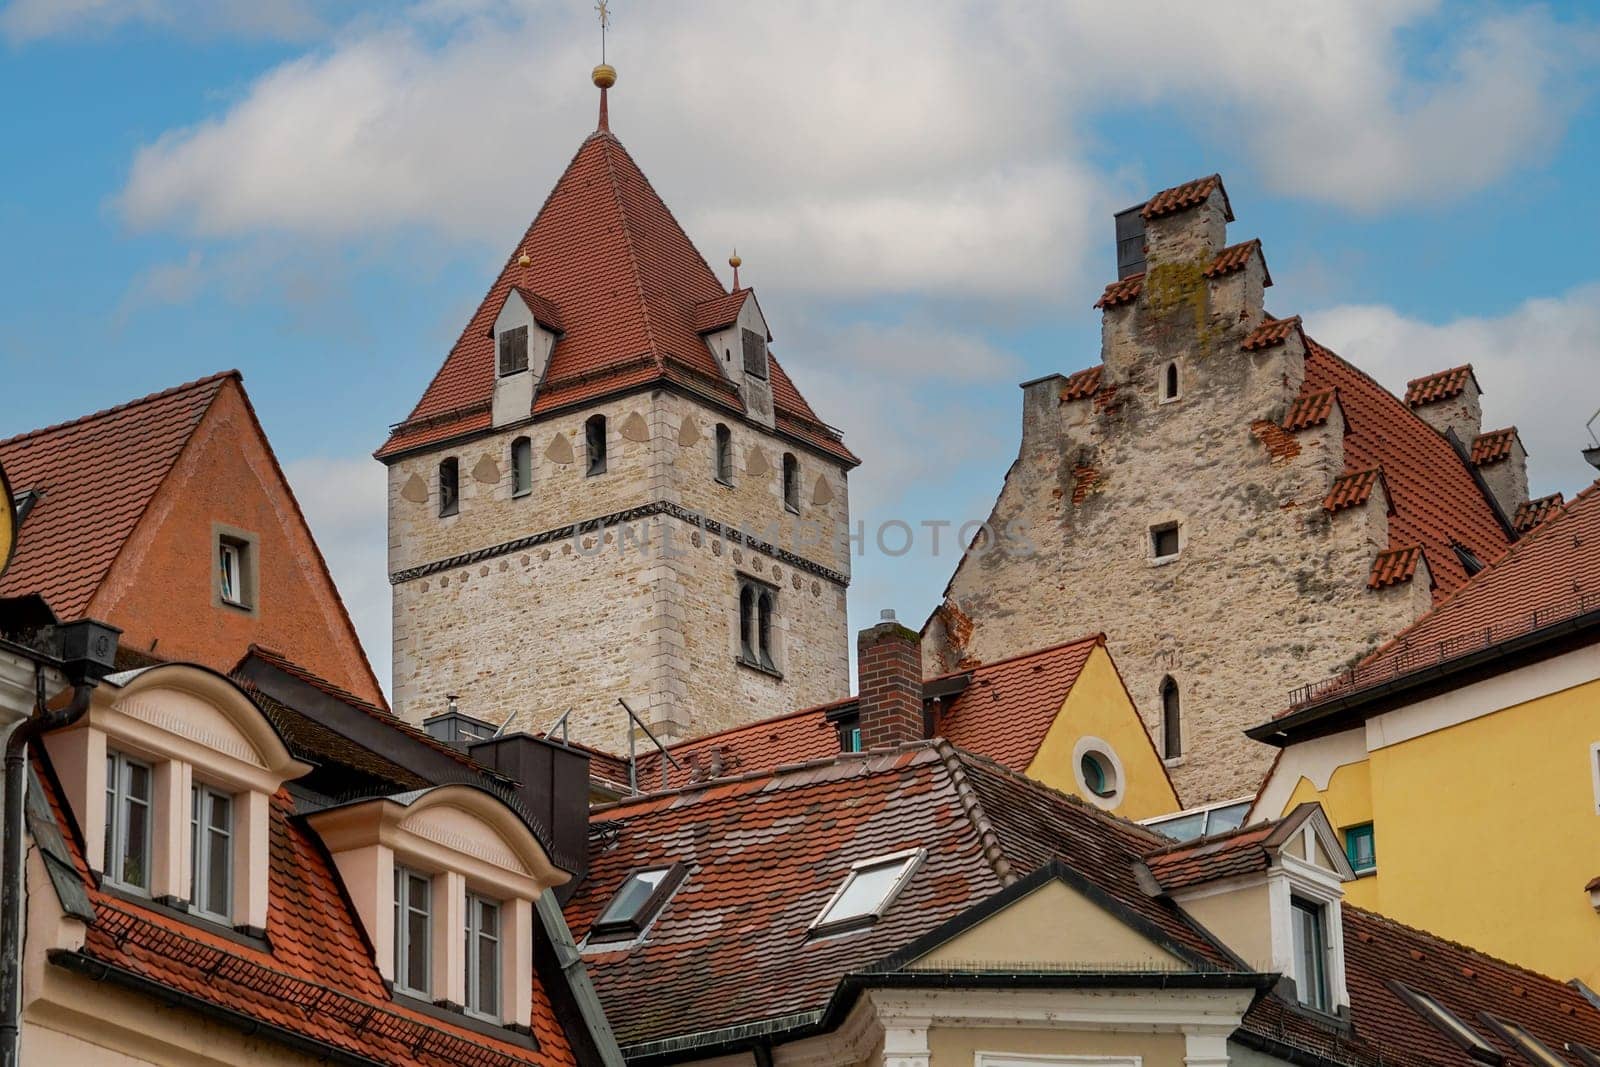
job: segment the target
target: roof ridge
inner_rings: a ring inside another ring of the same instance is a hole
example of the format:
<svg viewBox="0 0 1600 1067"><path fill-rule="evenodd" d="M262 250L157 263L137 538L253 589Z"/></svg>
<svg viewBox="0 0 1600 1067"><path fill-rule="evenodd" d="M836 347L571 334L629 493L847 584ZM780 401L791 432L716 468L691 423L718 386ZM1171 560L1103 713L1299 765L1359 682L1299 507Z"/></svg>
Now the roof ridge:
<svg viewBox="0 0 1600 1067"><path fill-rule="evenodd" d="M958 749L942 737L935 737L934 748L950 776L963 812L978 835L984 857L994 871L1002 886L1009 887L1023 877L1012 866L1006 856L1003 846L961 761Z"/></svg>
<svg viewBox="0 0 1600 1067"><path fill-rule="evenodd" d="M1060 798L1077 809L1093 817L1099 818L1123 830L1131 830L1143 837L1152 839L1157 843L1168 839L1164 835L1128 818L1100 808L1081 798L1019 772L981 753L969 749L950 746L963 760L972 760L982 764L987 769L1003 775L1028 788L1044 791Z"/></svg>
<svg viewBox="0 0 1600 1067"><path fill-rule="evenodd" d="M1473 366L1470 362L1460 365L1433 372L1408 380L1407 385L1408 386L1444 377L1464 371L1473 371Z"/></svg>
<svg viewBox="0 0 1600 1067"><path fill-rule="evenodd" d="M1105 644L1107 635L1101 631L1020 653L1016 653L996 660L983 662L967 668L924 677L923 682L938 681L1009 664L1021 660L1062 650L1069 647L1090 643Z"/></svg>
<svg viewBox="0 0 1600 1067"><path fill-rule="evenodd" d="M242 374L236 369L229 369L177 385L88 414L58 423L26 431L9 438L0 439L0 447L2 447L73 427L87 422L123 412L127 410L232 377L242 381Z"/></svg>
<svg viewBox="0 0 1600 1067"><path fill-rule="evenodd" d="M608 131L603 131L601 152L618 216L628 261L632 274L650 354L659 370L664 369L664 359L661 351L644 286L638 251L633 235L616 172L607 143L612 144L626 153L619 140ZM647 177L644 182L649 186Z"/></svg>
<svg viewBox="0 0 1600 1067"><path fill-rule="evenodd" d="M852 696L825 703L811 705L699 736L672 742L664 747L669 751L732 735L739 734L773 724L783 722L824 711L844 706L858 700L859 696ZM647 753L644 758L657 758Z"/></svg>

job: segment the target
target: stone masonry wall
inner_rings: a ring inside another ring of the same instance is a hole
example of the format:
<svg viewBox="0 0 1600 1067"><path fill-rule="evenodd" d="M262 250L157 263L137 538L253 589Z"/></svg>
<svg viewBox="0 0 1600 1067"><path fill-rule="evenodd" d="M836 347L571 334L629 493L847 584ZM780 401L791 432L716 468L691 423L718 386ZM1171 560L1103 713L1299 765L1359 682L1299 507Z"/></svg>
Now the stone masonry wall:
<svg viewBox="0 0 1600 1067"><path fill-rule="evenodd" d="M1221 245L1220 205L1215 197L1203 208L1153 223L1145 288L1135 303L1105 311L1100 391L1088 398L1063 400L1060 376L1025 386L1022 445L990 518L991 529L1022 523L1033 554L1003 536L964 557L923 636L929 672L996 658L1101 631L1159 748L1162 680L1170 675L1181 689L1183 754L1168 763L1184 803L1195 804L1254 792L1275 752L1241 732L1285 707L1291 687L1328 674L1391 635L1429 605L1427 577L1377 592L1366 588L1373 556L1387 545L1386 505L1380 485L1365 504L1331 514L1321 506L1332 480L1343 470L1343 420L1337 406L1327 423L1290 435L1279 426L1304 377L1304 354L1298 332L1274 347L1247 353L1239 344L1263 319L1264 263L1255 255L1246 269L1215 280L1203 269ZM1177 523L1181 548L1176 559L1154 559L1151 528ZM1159 389L1166 366L1177 361L1180 395L1163 402Z"/></svg>
<svg viewBox="0 0 1600 1067"><path fill-rule="evenodd" d="M848 516L847 472L836 462L670 390L629 395L392 463L389 472L390 568L394 589L393 695L398 712L415 722L444 711L453 692L463 713L494 722L515 714L517 729L541 729L570 707L573 738L614 750L626 747L625 717L615 700L623 696L664 740L704 733L845 695L849 685L844 595L850 562L843 543ZM781 679L736 663L739 573L780 587L774 630ZM583 422L597 411L608 417L607 472L586 477ZM459 514L438 516L437 464L447 456L457 457L462 472ZM511 442L529 436L534 458L531 494L515 498L509 470ZM714 427L719 421L731 428L735 461L731 487L714 480ZM801 471L800 515L789 512L782 500L782 454L795 454ZM619 517L603 531L570 529L605 516ZM739 535L740 530L773 550L752 549Z"/></svg>

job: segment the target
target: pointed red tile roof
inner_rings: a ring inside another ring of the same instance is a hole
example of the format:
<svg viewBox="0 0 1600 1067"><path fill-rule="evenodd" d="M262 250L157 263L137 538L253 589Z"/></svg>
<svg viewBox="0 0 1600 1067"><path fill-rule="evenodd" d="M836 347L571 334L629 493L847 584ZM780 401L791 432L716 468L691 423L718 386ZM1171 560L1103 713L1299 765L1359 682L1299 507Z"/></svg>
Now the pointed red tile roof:
<svg viewBox="0 0 1600 1067"><path fill-rule="evenodd" d="M1461 394L1469 380L1475 381L1473 368L1468 364L1407 381L1405 401L1408 406L1416 407L1455 397Z"/></svg>
<svg viewBox="0 0 1600 1067"><path fill-rule="evenodd" d="M1221 189L1227 221L1234 221L1220 174L1214 174L1203 178L1193 180L1157 193L1142 206L1141 215L1147 221L1201 205L1214 192Z"/></svg>
<svg viewBox="0 0 1600 1067"><path fill-rule="evenodd" d="M1480 433L1471 443L1471 456L1473 464L1481 466L1497 463L1512 456L1513 446L1520 441L1516 426Z"/></svg>
<svg viewBox="0 0 1600 1067"><path fill-rule="evenodd" d="M1519 533L1525 533L1537 526L1561 509L1565 502L1563 493L1558 492L1547 496L1527 501L1518 507L1513 522Z"/></svg>
<svg viewBox="0 0 1600 1067"><path fill-rule="evenodd" d="M12 566L0 580L0 596L39 594L61 619L81 617L141 517L225 382L239 379L238 371L226 371L62 424L32 431L0 442L0 461L16 494L31 490L41 494L21 527Z"/></svg>
<svg viewBox="0 0 1600 1067"><path fill-rule="evenodd" d="M495 366L491 325L512 286L537 294L566 330L552 352L550 366L533 408L536 415L653 381L671 381L731 410L743 411L743 404L699 334L707 309L740 294L729 294L619 140L604 128L585 139L413 411L376 453L382 458L489 427ZM776 413L811 423L804 439L850 463L856 460L839 438L819 421L785 378L785 389L773 380Z"/></svg>

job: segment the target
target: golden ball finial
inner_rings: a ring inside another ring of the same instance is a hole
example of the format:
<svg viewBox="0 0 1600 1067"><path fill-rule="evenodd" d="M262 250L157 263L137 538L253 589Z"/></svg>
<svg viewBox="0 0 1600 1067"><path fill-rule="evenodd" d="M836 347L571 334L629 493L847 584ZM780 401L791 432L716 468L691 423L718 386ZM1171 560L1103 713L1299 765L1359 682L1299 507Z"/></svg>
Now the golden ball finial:
<svg viewBox="0 0 1600 1067"><path fill-rule="evenodd" d="M519 266L528 267L531 263L531 257L525 252L519 256L518 261Z"/></svg>
<svg viewBox="0 0 1600 1067"><path fill-rule="evenodd" d="M742 260L736 251L729 257L728 264L729 262L730 267L737 269L742 265Z"/></svg>
<svg viewBox="0 0 1600 1067"><path fill-rule="evenodd" d="M592 79L594 85L602 89L609 89L617 82L617 72L611 65L603 63L593 68Z"/></svg>

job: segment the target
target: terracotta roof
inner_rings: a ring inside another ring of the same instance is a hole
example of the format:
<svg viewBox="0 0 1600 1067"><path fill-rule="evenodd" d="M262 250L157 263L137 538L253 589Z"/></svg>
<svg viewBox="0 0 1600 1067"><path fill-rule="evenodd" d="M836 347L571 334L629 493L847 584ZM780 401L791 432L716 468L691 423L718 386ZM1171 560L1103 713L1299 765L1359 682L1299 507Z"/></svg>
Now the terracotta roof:
<svg viewBox="0 0 1600 1067"><path fill-rule="evenodd" d="M1480 466L1492 464L1509 458L1513 451L1513 445L1519 442L1519 435L1515 426L1479 434L1473 441L1471 447L1471 459L1474 464Z"/></svg>
<svg viewBox="0 0 1600 1067"><path fill-rule="evenodd" d="M1404 399L1407 406L1416 407L1452 398L1461 394L1469 380L1475 381L1472 366L1467 364L1408 381Z"/></svg>
<svg viewBox="0 0 1600 1067"><path fill-rule="evenodd" d="M1450 544L1457 540L1485 563L1502 555L1511 541L1471 470L1448 441L1378 383L1327 348L1307 338L1304 395L1337 389L1339 406L1345 418L1344 468L1351 471L1380 467L1390 504L1389 545L1399 547L1422 546L1434 581L1436 602L1464 584L1469 576Z"/></svg>
<svg viewBox="0 0 1600 1067"><path fill-rule="evenodd" d="M1373 487L1379 483L1382 477L1381 468L1374 467L1365 470L1344 473L1335 479L1323 502L1324 509L1330 512L1335 512L1365 503L1369 498Z"/></svg>
<svg viewBox="0 0 1600 1067"><path fill-rule="evenodd" d="M1338 395L1337 388L1319 389L1309 389L1303 383L1301 391L1292 404L1282 424L1283 430L1295 432L1325 423L1331 416Z"/></svg>
<svg viewBox="0 0 1600 1067"><path fill-rule="evenodd" d="M525 1064L576 1064L576 1060L542 982L536 974L533 1016L537 1051L468 1030L409 1009L391 999L326 852L293 817L293 803L286 790L279 790L270 808L268 950L242 945L165 913L98 890L47 769L36 757L51 807L94 910L81 953L99 962L125 970L183 995L394 1067L513 1067Z"/></svg>
<svg viewBox="0 0 1600 1067"><path fill-rule="evenodd" d="M1519 533L1525 533L1537 526L1551 515L1558 512L1565 502L1563 493L1558 492L1547 496L1527 501L1519 505L1512 523Z"/></svg>
<svg viewBox="0 0 1600 1067"><path fill-rule="evenodd" d="M1288 318L1280 319L1267 318L1252 331L1241 343L1241 348L1247 351L1254 351L1284 344L1290 336L1301 332L1301 321L1299 316L1293 316Z"/></svg>
<svg viewBox="0 0 1600 1067"><path fill-rule="evenodd" d="M1094 395L1099 389L1103 372L1103 365L1099 364L1074 373L1066 378L1059 397L1063 402L1087 398Z"/></svg>
<svg viewBox="0 0 1600 1067"><path fill-rule="evenodd" d="M65 423L0 441L0 459L15 493L31 490L42 493L21 528L11 567L0 581L0 596L41 595L60 619L81 618L127 540L225 382L240 378L236 371L226 371Z"/></svg>
<svg viewBox="0 0 1600 1067"><path fill-rule="evenodd" d="M1147 221L1201 205L1214 192L1221 191L1227 220L1233 222L1233 215L1219 174L1214 174L1158 192L1143 205L1140 215Z"/></svg>
<svg viewBox="0 0 1600 1067"><path fill-rule="evenodd" d="M705 300L696 305L694 309L693 325L696 331L702 334L718 330L733 324L736 320L746 298L751 291L747 289L739 289L724 295Z"/></svg>
<svg viewBox="0 0 1600 1067"><path fill-rule="evenodd" d="M1218 278L1242 270L1248 265L1252 255L1261 255L1261 243L1259 239L1252 239L1225 248L1216 255L1204 271L1205 277ZM1270 273L1264 279L1264 286L1271 286Z"/></svg>
<svg viewBox="0 0 1600 1067"><path fill-rule="evenodd" d="M1147 855L1144 862L1162 889L1171 892L1218 879L1266 869L1271 861L1266 845L1277 829L1277 822L1258 824L1168 847Z"/></svg>
<svg viewBox="0 0 1600 1067"><path fill-rule="evenodd" d="M547 378L534 404L534 416L655 381L670 381L735 411L744 407L698 332L700 307L730 296L626 150L612 133L600 129L585 139L412 412L376 453L380 458L487 428L495 371L491 325L513 284L536 294L558 311L565 333L552 352ZM779 413L815 418L789 383L783 391L774 381L774 403ZM804 439L849 463L856 460L839 439L826 433L812 433ZM532 260L526 268L517 261L524 253Z"/></svg>
<svg viewBox="0 0 1600 1067"><path fill-rule="evenodd" d="M1600 608L1600 486L1591 486L1523 537L1504 554L1355 667L1299 693L1296 708L1345 695L1377 683L1479 651L1495 643Z"/></svg>
<svg viewBox="0 0 1600 1067"><path fill-rule="evenodd" d="M1380 551L1374 559L1367 584L1373 589L1384 588L1412 580L1418 563L1423 557L1423 550L1418 545Z"/></svg>
<svg viewBox="0 0 1600 1067"><path fill-rule="evenodd" d="M1141 292L1145 273L1140 272L1112 282L1107 285L1101 296L1096 302L1094 307L1102 309L1114 307L1133 302Z"/></svg>
<svg viewBox="0 0 1600 1067"><path fill-rule="evenodd" d="M559 310L553 302L521 285L512 285L534 316L536 324L556 333L564 333L564 328ZM492 322L490 333L492 337Z"/></svg>

